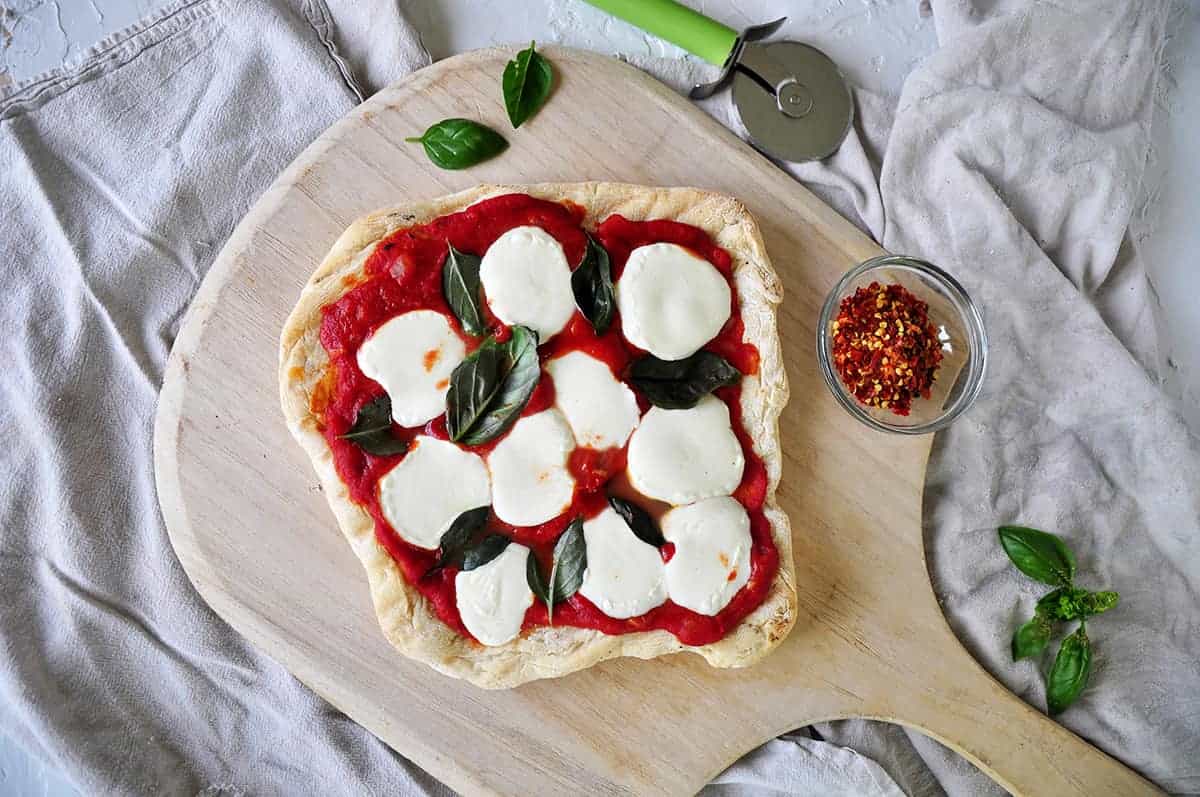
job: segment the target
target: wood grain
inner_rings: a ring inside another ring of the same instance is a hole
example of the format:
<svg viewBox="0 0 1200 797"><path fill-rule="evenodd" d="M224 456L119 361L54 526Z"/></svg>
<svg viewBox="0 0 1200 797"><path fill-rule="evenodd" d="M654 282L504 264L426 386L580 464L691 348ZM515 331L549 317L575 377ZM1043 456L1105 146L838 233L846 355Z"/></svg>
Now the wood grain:
<svg viewBox="0 0 1200 797"><path fill-rule="evenodd" d="M856 716L899 722L920 729L963 754L1013 793L1127 795L1153 791L1150 784L1010 694L976 664L950 632L930 586L923 555L920 496L931 439L882 435L854 422L829 396L816 366L814 322L826 293L848 267L880 252L876 245L792 180L686 101L630 66L602 56L564 49L548 50L561 78L549 105L519 130L512 132L504 117L498 81L511 50L483 50L443 61L372 97L323 134L269 189L234 233L205 280L174 344L154 429L158 488L172 543L198 591L230 624L349 716L449 785L464 792L681 794L695 791L745 752L780 733L815 721ZM794 398L781 419L785 459L779 498L794 527L801 618L785 644L764 662L747 670L715 670L688 653L653 661L619 660L564 678L488 693L404 659L387 645L377 626L362 570L338 531L302 450L289 437L278 406L275 376L278 331L312 269L351 220L374 209L459 190L474 183L608 180L657 185L692 185L735 195L755 214L787 292L778 320ZM404 138L449 115L477 118L505 132L513 146L503 156L465 172L441 172Z"/></svg>

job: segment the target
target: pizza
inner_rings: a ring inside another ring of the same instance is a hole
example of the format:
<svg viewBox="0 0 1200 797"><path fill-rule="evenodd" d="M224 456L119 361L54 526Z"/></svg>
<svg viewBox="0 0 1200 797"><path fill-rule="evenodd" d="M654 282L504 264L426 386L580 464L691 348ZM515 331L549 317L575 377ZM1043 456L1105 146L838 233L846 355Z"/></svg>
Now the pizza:
<svg viewBox="0 0 1200 797"><path fill-rule="evenodd" d="M777 646L795 623L796 601L789 521L774 499L781 468L777 419L789 395L774 318L783 293L754 220L736 199L707 191L596 182L477 187L445 197L372 214L351 224L310 278L282 331L279 374L282 405L290 430L309 456L340 528L364 567L383 634L401 653L484 688L506 688L579 670L620 655L647 659L690 650L717 667L749 666Z"/></svg>

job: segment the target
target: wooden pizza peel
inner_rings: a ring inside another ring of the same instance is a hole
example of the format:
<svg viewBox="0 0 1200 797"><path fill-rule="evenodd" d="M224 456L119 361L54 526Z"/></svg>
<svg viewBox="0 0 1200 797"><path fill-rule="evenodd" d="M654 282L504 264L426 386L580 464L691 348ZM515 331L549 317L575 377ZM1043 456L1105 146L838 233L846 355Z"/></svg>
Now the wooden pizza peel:
<svg viewBox="0 0 1200 797"><path fill-rule="evenodd" d="M787 730L834 718L867 717L913 726L960 753L1012 792L1033 795L1131 795L1153 792L1151 784L1012 695L969 656L948 627L931 587L924 559L921 517L925 467L933 438L883 435L857 423L834 402L818 370L814 329L822 299L847 268L882 251L852 225L686 100L633 67L599 54L547 47L560 80L548 105L516 132L506 121L499 80L512 49L485 49L442 61L373 96L324 133L284 172L239 225L206 277L176 340L165 378L155 428L156 476L164 516L177 554L200 594L236 629L355 721L460 792L691 794L747 751ZM777 651L752 669L718 671L689 653L651 661L620 659L565 677L499 692L483 691L400 656L380 634L362 569L335 524L309 463L284 426L276 378L278 332L309 275L350 221L373 210L450 193L476 184L584 180L696 186L734 195L754 213L786 291L778 323L793 398L781 417L784 463L779 499L792 520L800 610L795 630ZM465 171L442 171L403 138L454 115L475 118L505 132L512 146L502 156Z"/></svg>

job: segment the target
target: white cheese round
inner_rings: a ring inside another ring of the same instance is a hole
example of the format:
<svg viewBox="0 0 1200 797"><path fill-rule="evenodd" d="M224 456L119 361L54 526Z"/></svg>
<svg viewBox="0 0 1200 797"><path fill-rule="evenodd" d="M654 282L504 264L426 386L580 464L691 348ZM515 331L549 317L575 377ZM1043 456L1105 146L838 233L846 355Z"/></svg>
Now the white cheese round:
<svg viewBox="0 0 1200 797"><path fill-rule="evenodd" d="M416 310L394 317L375 330L360 346L356 361L364 375L380 384L391 399L393 420L402 426L409 427L421 425L445 412L445 399L451 373L465 358L465 344L453 330L447 317L441 313L430 310Z"/></svg>
<svg viewBox="0 0 1200 797"><path fill-rule="evenodd" d="M426 436L417 436L405 457L380 479L378 487L382 513L401 538L411 544L424 549L437 549L442 535L461 512L492 503L487 468L479 456L462 450L452 443Z"/></svg>
<svg viewBox="0 0 1200 797"><path fill-rule="evenodd" d="M669 510L661 520L664 538L675 545L675 552L664 567L668 596L676 604L710 617L721 611L748 580L750 572L750 554L752 542L749 517L740 503L728 496L705 499L690 505Z"/></svg>
<svg viewBox="0 0 1200 797"><path fill-rule="evenodd" d="M663 562L659 550L639 539L628 526L620 515L611 508L606 508L598 515L583 524L587 554L587 564L579 592L610 618L624 619L641 615L665 602L667 594Z"/></svg>
<svg viewBox="0 0 1200 797"><path fill-rule="evenodd" d="M546 369L554 383L555 403L565 416L579 446L600 449L623 446L633 429L637 426L640 414L636 398L632 390L616 378L607 364L583 352L575 351L546 362Z"/></svg>
<svg viewBox="0 0 1200 797"><path fill-rule="evenodd" d="M573 498L575 482L567 467L568 457L575 447L574 439L566 421L558 410L550 409L520 419L489 455L488 464L492 477L493 511L502 521L519 526L533 526L556 517L567 509Z"/></svg>
<svg viewBox="0 0 1200 797"><path fill-rule="evenodd" d="M705 498L730 494L740 484L744 466L744 457L741 446L732 429L727 405L709 394L691 409L675 410L652 407L643 417L630 439L627 461L627 472L631 485L643 495L675 505L687 504Z"/></svg>
<svg viewBox="0 0 1200 797"><path fill-rule="evenodd" d="M514 639L520 632L526 611L532 605L535 596L528 586L526 575L527 559L530 554L528 547L511 542L501 554L490 562L471 571L459 572L455 577L456 604L464 625L480 643L490 646L501 645Z"/></svg>
<svg viewBox="0 0 1200 797"><path fill-rule="evenodd" d="M488 304L495 315L507 325L525 325L538 333L539 342L543 343L563 328L576 310L571 283L571 270L561 246L556 239L538 227L525 226L515 228L504 233L487 249L480 265L480 276Z"/></svg>
<svg viewBox="0 0 1200 797"><path fill-rule="evenodd" d="M690 356L716 336L731 314L731 292L725 277L710 263L681 246L667 243L657 243L636 248L630 255L615 289L624 335L635 345L664 360L679 360Z"/></svg>

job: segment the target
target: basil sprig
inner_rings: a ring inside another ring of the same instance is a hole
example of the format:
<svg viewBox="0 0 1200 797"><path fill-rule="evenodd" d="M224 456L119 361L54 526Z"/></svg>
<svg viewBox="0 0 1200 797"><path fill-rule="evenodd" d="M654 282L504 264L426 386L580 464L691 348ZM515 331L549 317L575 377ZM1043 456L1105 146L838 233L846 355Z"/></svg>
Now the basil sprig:
<svg viewBox="0 0 1200 797"><path fill-rule="evenodd" d="M701 350L684 359L673 361L662 360L650 355L640 358L632 364L629 374L630 382L655 406L667 409L691 409L705 396L717 388L737 383L742 378L742 373L721 356L709 351Z"/></svg>
<svg viewBox="0 0 1200 797"><path fill-rule="evenodd" d="M490 506L485 505L462 512L442 535L440 541L437 560L427 575L448 566L462 566L465 554L477 534L484 526L490 511Z"/></svg>
<svg viewBox="0 0 1200 797"><path fill-rule="evenodd" d="M549 62L534 50L535 45L532 41L528 48L519 52L516 57L507 64L503 74L502 85L506 109L512 126L518 128L533 115L546 101L551 91L553 80L553 70Z"/></svg>
<svg viewBox="0 0 1200 797"><path fill-rule="evenodd" d="M1074 554L1058 536L1031 528L1016 526L1003 526L998 529L1001 545L1015 566L1030 578L1057 587L1037 601L1034 616L1014 633L1012 647L1013 661L1041 654L1049 643L1056 623L1079 620L1079 627L1062 641L1047 680L1047 705L1050 715L1058 714L1070 706L1087 685L1091 667L1091 644L1086 632L1086 619L1112 609L1119 600L1118 593L1111 591L1094 592L1073 586L1076 564Z"/></svg>
<svg viewBox="0 0 1200 797"><path fill-rule="evenodd" d="M582 583L587 564L586 547L582 518L575 518L558 539L553 550L553 558L548 578L544 576L536 558L531 552L527 561L527 582L534 595L546 604L548 613L548 623L553 624L553 609L556 604L564 602L577 592Z"/></svg>
<svg viewBox="0 0 1200 797"><path fill-rule="evenodd" d="M608 501L610 505L622 518L634 534L642 541L657 548L665 544L665 540L660 529L651 516L639 506L623 499L613 496L609 496Z"/></svg>
<svg viewBox="0 0 1200 797"><path fill-rule="evenodd" d="M404 138L408 142L422 144L427 155L433 163L443 169L452 170L467 168L497 155L508 147L507 142L499 133L483 124L468 119L450 118L432 125L421 136Z"/></svg>
<svg viewBox="0 0 1200 797"><path fill-rule="evenodd" d="M392 424L390 397L385 393L360 407L351 430L337 437L350 441L368 453L377 456L385 456L403 454L409 449L409 442L394 435Z"/></svg>
<svg viewBox="0 0 1200 797"><path fill-rule="evenodd" d="M582 261L572 274L571 282L576 304L584 316L588 319L597 335L603 335L610 327L615 307L615 299L608 252L591 235L586 233L587 243Z"/></svg>
<svg viewBox="0 0 1200 797"><path fill-rule="evenodd" d="M513 326L509 339L502 344L490 338L452 371L446 398L447 412L447 429L451 440L469 445L478 445L499 436L514 423L527 403L540 378L540 363L537 353L537 333L523 326Z"/></svg>
<svg viewBox="0 0 1200 797"><path fill-rule="evenodd" d="M444 297L460 323L464 331L473 336L479 337L484 334L485 326L481 295L481 285L479 272L481 261L480 257L461 252L448 242L448 251L443 264L442 277L442 285Z"/></svg>

